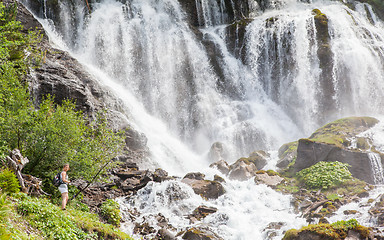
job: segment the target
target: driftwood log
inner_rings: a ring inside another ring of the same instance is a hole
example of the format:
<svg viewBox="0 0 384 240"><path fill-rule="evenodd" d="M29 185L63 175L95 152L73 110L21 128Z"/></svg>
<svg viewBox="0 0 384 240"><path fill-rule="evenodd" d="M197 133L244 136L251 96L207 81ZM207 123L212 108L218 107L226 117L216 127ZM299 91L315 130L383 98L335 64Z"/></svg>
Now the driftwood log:
<svg viewBox="0 0 384 240"><path fill-rule="evenodd" d="M29 162L28 158L22 156L19 150L18 149L14 149L14 150L10 152L10 155L6 157L6 162L7 167L11 169L15 174L19 181L19 183L21 187L22 192L32 195L40 196L41 195L49 195L41 189L42 181L42 180L36 177L30 175L24 174L21 173L21 172L25 165Z"/></svg>

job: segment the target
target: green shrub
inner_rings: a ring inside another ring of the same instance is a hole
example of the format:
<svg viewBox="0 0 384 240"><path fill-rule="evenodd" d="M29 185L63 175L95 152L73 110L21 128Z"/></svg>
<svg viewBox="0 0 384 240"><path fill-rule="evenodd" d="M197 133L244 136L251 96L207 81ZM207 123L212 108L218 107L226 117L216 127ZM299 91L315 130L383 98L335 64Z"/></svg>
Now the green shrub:
<svg viewBox="0 0 384 240"><path fill-rule="evenodd" d="M116 226L119 226L120 224L121 217L120 213L119 204L113 200L112 199L108 199L102 204L101 209L101 211L102 215L106 218L108 222Z"/></svg>
<svg viewBox="0 0 384 240"><path fill-rule="evenodd" d="M20 187L19 182L17 178L13 172L9 169L7 168L3 168L5 169L0 169L0 187L4 192L11 193L17 193L20 191Z"/></svg>
<svg viewBox="0 0 384 240"><path fill-rule="evenodd" d="M322 161L308 168L304 169L297 173L297 175L305 184L308 188L313 189L327 189L330 187L339 185L347 180L352 179L352 175L348 169L348 164L341 163L336 161L337 162L324 162Z"/></svg>
<svg viewBox="0 0 384 240"><path fill-rule="evenodd" d="M330 194L326 196L328 200L335 201L340 199L340 196L337 194L334 193Z"/></svg>

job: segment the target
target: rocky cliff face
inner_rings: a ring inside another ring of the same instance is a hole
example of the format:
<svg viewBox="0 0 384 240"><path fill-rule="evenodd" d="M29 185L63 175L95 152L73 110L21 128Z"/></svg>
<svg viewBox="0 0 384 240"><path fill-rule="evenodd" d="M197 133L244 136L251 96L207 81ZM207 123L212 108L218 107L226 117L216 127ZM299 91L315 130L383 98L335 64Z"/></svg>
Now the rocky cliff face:
<svg viewBox="0 0 384 240"><path fill-rule="evenodd" d="M107 114L111 127L116 130L129 129L126 134L126 144L127 148L124 156L119 158L124 161L134 161L139 163L148 156L148 150L146 144L146 137L142 134L130 128L129 123L121 111L122 107L118 99L109 91L107 87L100 84L95 77L88 73L84 67L75 59L66 52L52 47L46 34L42 26L22 4L18 4L18 12L17 19L24 27L24 32L26 33L31 30L38 30L42 35L42 40L39 46L44 55L42 64L35 69L31 69L29 73L26 77L30 84L31 96L37 106L46 95L54 96L55 102L60 103L64 100L71 99L75 101L77 109L81 111L90 118L94 118L99 110L107 109ZM7 0L4 4L12 4L13 0Z"/></svg>

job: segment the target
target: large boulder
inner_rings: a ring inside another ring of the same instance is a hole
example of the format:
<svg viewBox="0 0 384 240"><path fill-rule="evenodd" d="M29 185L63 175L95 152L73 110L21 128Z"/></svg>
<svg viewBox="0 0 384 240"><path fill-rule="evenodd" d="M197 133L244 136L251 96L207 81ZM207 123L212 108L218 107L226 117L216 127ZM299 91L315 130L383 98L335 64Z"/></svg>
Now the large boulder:
<svg viewBox="0 0 384 240"><path fill-rule="evenodd" d="M378 120L374 118L366 117L352 117L335 121L324 126L311 135L309 139L300 139L298 143L297 154L297 158L293 167L295 172L297 172L313 165L320 161L326 161L330 162L337 161L344 163L348 163L351 167L349 169L353 176L369 183L374 184L375 182L375 173L372 169L371 164L372 157L376 154L361 149L351 148L351 139L360 133L367 130L376 124ZM383 164L383 160L379 158L380 164Z"/></svg>
<svg viewBox="0 0 384 240"><path fill-rule="evenodd" d="M241 158L237 160L234 164L230 165L230 169L229 176L230 179L244 181L249 179L255 176L256 172L258 169L262 169L267 163L267 159L270 155L264 151L260 150L252 152L248 158Z"/></svg>
<svg viewBox="0 0 384 240"><path fill-rule="evenodd" d="M190 228L183 234L182 239L193 240L224 240L207 227L193 227L191 228Z"/></svg>
<svg viewBox="0 0 384 240"><path fill-rule="evenodd" d="M225 193L225 192L224 188L220 182L207 180L200 180L188 178L183 178L182 182L190 186L191 186L195 193L201 196L206 199L216 199Z"/></svg>
<svg viewBox="0 0 384 240"><path fill-rule="evenodd" d="M209 167L218 169L220 172L226 175L230 172L230 167L227 162L223 161L225 160L221 160L219 161L218 161L214 163L212 163Z"/></svg>
<svg viewBox="0 0 384 240"><path fill-rule="evenodd" d="M285 179L283 178L278 175L270 175L267 173L257 173L255 177L254 181L259 184L259 183L264 184L271 187L275 187L279 184Z"/></svg>
<svg viewBox="0 0 384 240"><path fill-rule="evenodd" d="M294 168L296 172L309 167L315 164L320 161L334 162L337 161L344 163L348 163L351 167L349 169L352 174L352 176L371 184L375 184L375 176L371 166L370 157L369 153L348 150L343 148L338 147L334 145L330 144L315 142L308 139L300 139L299 142L297 159Z"/></svg>
<svg viewBox="0 0 384 240"><path fill-rule="evenodd" d="M257 171L257 169L255 165L251 163L247 163L245 160L241 159L240 158L237 162L231 165L231 170L229 173L229 178L233 180L245 181L255 176Z"/></svg>

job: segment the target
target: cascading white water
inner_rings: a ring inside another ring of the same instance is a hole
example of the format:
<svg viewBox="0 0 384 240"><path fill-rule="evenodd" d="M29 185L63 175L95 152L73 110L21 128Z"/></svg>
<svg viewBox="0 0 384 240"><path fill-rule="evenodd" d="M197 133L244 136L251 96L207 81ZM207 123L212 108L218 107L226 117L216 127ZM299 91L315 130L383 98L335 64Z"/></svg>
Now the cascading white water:
<svg viewBox="0 0 384 240"><path fill-rule="evenodd" d="M209 165L203 157L213 142L222 141L233 155L226 160L231 161L260 148L275 150L283 143L305 137L323 123L334 118L355 114L378 115L384 99L381 95L384 89L384 28L369 6L358 4L354 12L339 2L313 1L309 4L294 0L270 1L271 10L251 14L254 18L246 29L244 45L245 53L242 60L232 55L226 43L227 19L225 1L196 0L202 36L213 43L220 54L219 68L223 71L223 79L215 72L205 47L186 22L186 15L176 0L131 0L124 3L111 0L101 1L92 5L92 12L88 17L83 2L73 10L64 0L59 1L61 7L60 21L55 23L58 32L70 52L79 59L102 84L111 89L124 104L126 113L133 127L147 136L153 164L179 176L188 171L202 171L212 178L212 170L202 170ZM290 211L290 196L284 196L264 186L256 186L253 181L241 182L227 180L225 195L214 201L206 201L194 194L187 186L175 181L149 185L127 204L121 198L122 207L137 207L144 216L152 217L161 211L179 231L190 224L183 217L200 204L215 206L219 211L205 219L204 223L215 228L218 234L226 239L265 239L265 229L270 222L284 221L285 225L275 239L281 237L282 231L292 227L300 227L304 222ZM312 9L319 8L328 18L329 45L324 47L331 52L332 65L327 68L331 74L324 90L324 70L319 57L319 37ZM218 81L225 81L226 85L239 94L233 97L218 89ZM168 188L179 188L183 197L170 201L172 194Z"/></svg>
<svg viewBox="0 0 384 240"><path fill-rule="evenodd" d="M376 153L368 153L369 158L370 160L371 168L373 172L374 179L374 183L377 184L381 185L384 184L384 171L380 154Z"/></svg>
<svg viewBox="0 0 384 240"><path fill-rule="evenodd" d="M290 198L279 193L264 185L255 185L251 179L248 183L240 182L235 181L225 185L227 193L216 200L206 201L196 194L185 184L175 181L168 181L162 184L156 183L150 184L140 190L137 196L127 199L119 198L118 201L122 207L123 212L127 213L136 211L145 212L139 217L134 220L139 223L144 221L152 223L152 226L156 226L158 213L161 213L169 222L174 227L182 231L187 226L208 226L215 230L218 235L227 240L234 239L277 239L281 238L282 234L289 229L305 224L305 219L298 218L295 214L290 211L291 207L291 203ZM200 205L218 208L217 212L208 216L201 221L193 224L185 217ZM132 231L133 227L131 214L126 214L127 223L122 227L128 232ZM281 224L281 228L276 230L267 227L272 223ZM271 232L275 232L276 236L270 235Z"/></svg>

